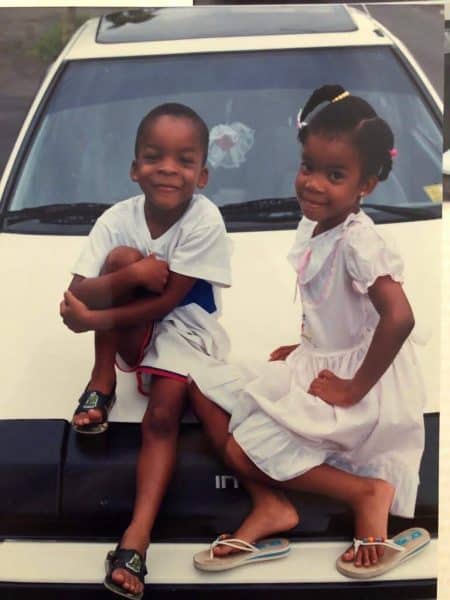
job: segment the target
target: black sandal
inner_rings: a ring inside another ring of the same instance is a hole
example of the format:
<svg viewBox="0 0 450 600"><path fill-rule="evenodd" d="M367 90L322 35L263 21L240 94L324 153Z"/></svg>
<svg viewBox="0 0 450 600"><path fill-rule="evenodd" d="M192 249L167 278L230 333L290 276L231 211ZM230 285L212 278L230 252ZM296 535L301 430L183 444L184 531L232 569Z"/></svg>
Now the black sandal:
<svg viewBox="0 0 450 600"><path fill-rule="evenodd" d="M108 416L116 400L115 391L115 384L112 392L108 395L95 390L85 390L78 401L79 403L73 415L74 416L82 412L86 412L91 409L100 409L103 414L103 420L99 423L92 423L85 425L76 425L72 418L72 427L76 432L84 434L99 434L107 430L108 426Z"/></svg>
<svg viewBox="0 0 450 600"><path fill-rule="evenodd" d="M146 555L142 556L137 550L130 549L117 548L113 551L108 552L105 563L106 575L104 582L104 586L111 591L117 594L132 600L141 600L145 592L134 594L129 592L112 580L111 574L116 569L123 569L127 571L138 578L140 582L144 584L145 576L147 574L146 563Z"/></svg>

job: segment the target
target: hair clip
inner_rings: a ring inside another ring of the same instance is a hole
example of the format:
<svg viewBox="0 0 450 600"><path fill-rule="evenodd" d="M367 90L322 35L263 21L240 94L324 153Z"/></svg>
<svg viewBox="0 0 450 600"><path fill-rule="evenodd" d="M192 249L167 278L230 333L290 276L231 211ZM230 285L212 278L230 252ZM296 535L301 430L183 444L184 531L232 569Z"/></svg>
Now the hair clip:
<svg viewBox="0 0 450 600"><path fill-rule="evenodd" d="M344 91L331 100L332 103L337 102L351 95L350 94L348 91Z"/></svg>
<svg viewBox="0 0 450 600"><path fill-rule="evenodd" d="M395 158L398 154L398 152L396 148L393 148L389 150L389 152L391 159Z"/></svg>
<svg viewBox="0 0 450 600"><path fill-rule="evenodd" d="M296 120L297 128L300 130L306 127L309 124L305 121L302 121L301 118L302 108L300 108L297 114Z"/></svg>

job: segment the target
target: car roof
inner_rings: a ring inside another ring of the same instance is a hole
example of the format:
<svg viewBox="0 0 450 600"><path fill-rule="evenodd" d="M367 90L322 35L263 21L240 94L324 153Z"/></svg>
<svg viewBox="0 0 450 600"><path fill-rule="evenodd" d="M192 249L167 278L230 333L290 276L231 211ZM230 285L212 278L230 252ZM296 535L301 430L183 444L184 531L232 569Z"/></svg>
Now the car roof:
<svg viewBox="0 0 450 600"><path fill-rule="evenodd" d="M143 9L120 11L87 21L74 36L61 57L68 60L80 59L189 53L292 48L312 48L387 45L393 44L380 25L360 10L342 5L300 6L287 5L283 6L213 6Z"/></svg>
<svg viewBox="0 0 450 600"><path fill-rule="evenodd" d="M357 27L348 11L342 5L326 6L306 6L300 11L288 6L277 8L262 6L245 6L240 8L221 6L214 7L178 8L167 10L160 8L138 9L112 13L101 17L96 39L98 43L122 43L188 39L247 36L344 32L355 31Z"/></svg>

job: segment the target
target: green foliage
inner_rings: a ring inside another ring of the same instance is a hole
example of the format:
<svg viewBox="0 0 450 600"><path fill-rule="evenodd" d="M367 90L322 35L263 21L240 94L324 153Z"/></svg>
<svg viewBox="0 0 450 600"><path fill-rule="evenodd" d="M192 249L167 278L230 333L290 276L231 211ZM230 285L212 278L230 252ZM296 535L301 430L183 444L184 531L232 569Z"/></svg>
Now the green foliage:
<svg viewBox="0 0 450 600"><path fill-rule="evenodd" d="M59 54L67 41L67 39L63 39L64 34L62 21L61 20L49 26L46 30L37 40L29 50L30 54L46 64L51 63ZM85 20L85 17L77 16L75 25L77 29ZM71 35L74 32L70 32Z"/></svg>

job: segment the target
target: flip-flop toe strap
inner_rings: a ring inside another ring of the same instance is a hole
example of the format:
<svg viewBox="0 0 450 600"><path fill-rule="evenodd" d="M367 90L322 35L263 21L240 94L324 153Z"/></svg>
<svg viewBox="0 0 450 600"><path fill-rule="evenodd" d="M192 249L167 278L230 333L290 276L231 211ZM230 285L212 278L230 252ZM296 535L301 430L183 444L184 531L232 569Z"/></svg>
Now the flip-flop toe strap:
<svg viewBox="0 0 450 600"><path fill-rule="evenodd" d="M400 545L395 543L392 539L381 537L371 537L367 538L353 538L353 546L355 554L356 554L361 546L385 546L400 552L402 552L406 549Z"/></svg>
<svg viewBox="0 0 450 600"><path fill-rule="evenodd" d="M210 544L210 558L214 558L214 549L218 546L225 546L241 551L249 552L249 553L258 551L258 548L254 545L250 543L240 539L236 538L224 538L220 536Z"/></svg>

